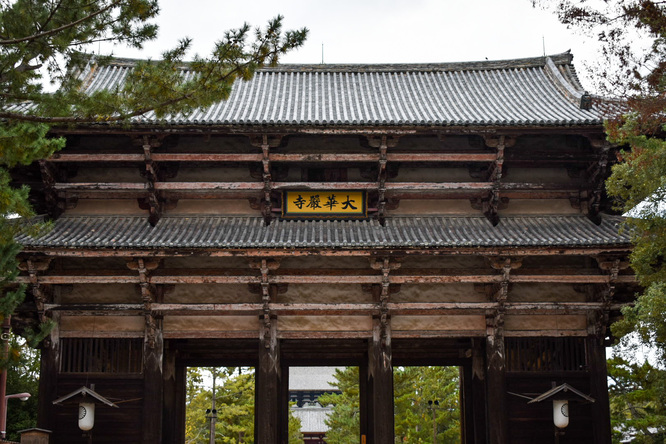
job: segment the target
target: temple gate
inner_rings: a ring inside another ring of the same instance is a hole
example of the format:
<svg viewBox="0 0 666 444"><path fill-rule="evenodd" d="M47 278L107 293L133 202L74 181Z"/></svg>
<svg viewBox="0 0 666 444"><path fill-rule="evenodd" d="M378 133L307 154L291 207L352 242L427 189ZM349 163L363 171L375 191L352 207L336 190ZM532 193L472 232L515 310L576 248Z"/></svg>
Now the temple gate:
<svg viewBox="0 0 666 444"><path fill-rule="evenodd" d="M99 124L59 128L53 134L67 137L67 147L51 158L13 172L16 181L32 186L35 208L54 219L53 229L37 238L23 237L21 282L30 284L30 296L13 319L17 329L47 316L58 324L42 345L39 427L52 430L52 443L86 442L77 426L75 405L53 405L53 401L80 387L95 384L95 391L120 407L97 407L93 443L184 443L185 369L189 366L256 366L255 443L286 443L289 366L354 365L360 368L361 442L382 444L394 442L392 368L397 365L454 365L460 367L462 443L610 443L610 427L605 360L610 323L637 288L629 267L630 235L618 231L622 218L612 213L603 186L616 150L605 141L598 101L582 91L568 54L529 59L450 64L404 65L287 65L259 70L251 81L237 83L228 101L198 112L157 121L150 113L125 126ZM564 383L589 398L569 401L569 426L560 430L553 425L552 402L527 402ZM81 75L88 90L118 86L134 62L117 59L107 66L90 66Z"/></svg>

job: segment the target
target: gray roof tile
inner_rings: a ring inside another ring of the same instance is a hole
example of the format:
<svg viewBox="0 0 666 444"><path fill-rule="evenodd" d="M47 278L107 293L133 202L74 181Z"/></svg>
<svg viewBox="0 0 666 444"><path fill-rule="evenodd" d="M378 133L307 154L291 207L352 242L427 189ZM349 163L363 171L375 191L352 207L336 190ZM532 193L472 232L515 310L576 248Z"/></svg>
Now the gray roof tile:
<svg viewBox="0 0 666 444"><path fill-rule="evenodd" d="M623 217L605 215L601 224L597 226L585 216L521 216L503 217L495 228L484 217L391 217L383 227L376 220L312 220L308 221L288 220L276 220L266 227L261 217L183 216L163 217L154 228L149 225L146 218L137 216L66 216L56 220L51 231L36 238L22 236L17 239L27 247L62 248L226 248L233 249L256 248L418 248L475 247L532 247L622 246L630 244L630 234L618 232Z"/></svg>
<svg viewBox="0 0 666 444"><path fill-rule="evenodd" d="M250 81L236 81L228 101L185 115L170 116L164 120L167 124L228 125L252 125L399 126L455 126L478 125L484 126L585 125L598 125L602 122L598 109L583 110L574 103L583 93L572 66L570 53L555 56L516 60L443 64L393 65L289 65L260 69ZM89 67L81 73L85 91L90 92L122 85L134 61L119 59L106 66ZM134 119L135 123L152 124L158 122L152 112Z"/></svg>

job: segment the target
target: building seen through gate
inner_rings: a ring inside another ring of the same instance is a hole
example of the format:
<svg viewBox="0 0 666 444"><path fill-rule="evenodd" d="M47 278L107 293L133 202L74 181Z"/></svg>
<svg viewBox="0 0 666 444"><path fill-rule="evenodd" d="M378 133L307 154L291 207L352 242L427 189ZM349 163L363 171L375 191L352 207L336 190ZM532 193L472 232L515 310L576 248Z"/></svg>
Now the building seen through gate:
<svg viewBox="0 0 666 444"><path fill-rule="evenodd" d="M236 83L228 101L189 114L157 119L149 113L122 127L105 123L53 129L53 134L66 137L67 147L47 160L12 171L15 182L30 185L35 208L54 220L52 230L37 237L22 237L20 282L32 284L29 298L14 318L17 329L47 316L57 324L42 346L39 427L52 431L52 443L88 442L77 426L77 405L52 402L86 385L119 408L97 405L92 433L93 443L184 443L185 369L191 366L250 366L256 368L255 444L287 442L290 368L305 366L355 366L359 368L360 442L382 444L394 442L393 366L459 366L462 443L609 443L610 427L604 349L609 339L608 327L637 289L628 264L630 234L618 232L623 217L612 213L603 185L618 148L605 141L599 100L582 91L569 54L503 61L411 65L289 65L260 69L251 81ZM85 91L121 86L134 61L118 59L105 66L90 65L81 75ZM560 429L553 424L553 398L568 400L568 426Z"/></svg>

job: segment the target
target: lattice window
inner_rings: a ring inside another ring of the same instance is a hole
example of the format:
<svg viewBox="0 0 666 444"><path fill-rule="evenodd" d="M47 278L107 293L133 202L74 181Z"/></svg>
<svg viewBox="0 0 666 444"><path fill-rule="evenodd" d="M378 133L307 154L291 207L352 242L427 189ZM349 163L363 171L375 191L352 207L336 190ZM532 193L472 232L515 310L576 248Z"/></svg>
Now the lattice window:
<svg viewBox="0 0 666 444"><path fill-rule="evenodd" d="M539 338L505 338L505 348L507 360L507 371L514 372L519 372L523 371L534 372L587 371L587 364L584 339L575 337L561 338L543 337Z"/></svg>
<svg viewBox="0 0 666 444"><path fill-rule="evenodd" d="M61 342L60 373L142 373L142 357L143 339L91 338L63 338Z"/></svg>

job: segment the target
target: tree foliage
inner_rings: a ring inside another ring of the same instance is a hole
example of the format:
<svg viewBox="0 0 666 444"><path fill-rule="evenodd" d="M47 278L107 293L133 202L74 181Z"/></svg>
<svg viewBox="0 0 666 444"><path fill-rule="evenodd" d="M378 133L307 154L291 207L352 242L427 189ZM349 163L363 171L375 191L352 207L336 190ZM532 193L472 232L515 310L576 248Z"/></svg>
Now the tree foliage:
<svg viewBox="0 0 666 444"><path fill-rule="evenodd" d="M28 188L12 188L9 169L47 157L64 146L64 138L48 136L53 125L69 125L99 122L122 124L151 110L159 117L170 114L185 113L227 99L235 80L249 80L259 66L276 64L281 55L303 44L308 30L282 31L282 16L271 20L265 28L253 30L248 24L224 32L208 57L195 56L187 64L189 76L181 75L191 41L184 37L175 48L165 51L161 60L140 60L123 85L114 89L85 93L78 73L89 63L105 64L110 58L90 53L91 43L108 42L141 48L144 43L156 37L158 28L155 21L159 12L158 0L0 0L0 139L0 292L3 296L0 305L0 317L11 314L24 297L24 287L10 287L17 274L16 256L21 247L14 242L16 234L27 229L44 229L44 225L31 225L26 222L35 216L28 202ZM55 92L48 91L43 86L50 83L58 87ZM33 343L44 337L36 334Z"/></svg>
<svg viewBox="0 0 666 444"><path fill-rule="evenodd" d="M338 393L327 393L319 397L318 402L325 406L332 405L333 409L326 421L329 430L326 436L326 442L329 444L357 444L360 440L360 406L359 383L359 371L358 367L347 367L343 369L336 369L334 375L335 381L330 381L332 385L342 392Z"/></svg>
<svg viewBox="0 0 666 444"><path fill-rule="evenodd" d="M37 422L39 377L40 365L40 351L35 349L28 349L23 353L18 353L18 350L23 350L24 339L12 334L9 341L12 364L8 368L6 394L28 393L32 396L26 401L15 399L8 400L7 408L7 439L19 442L20 438L18 431L36 427Z"/></svg>
<svg viewBox="0 0 666 444"><path fill-rule="evenodd" d="M619 443L629 438L633 439L633 443L642 444L660 443L666 441L666 392L664 371L654 367L646 361L642 363L632 362L618 355L608 360L609 378L609 393L612 425L613 429L613 441Z"/></svg>
<svg viewBox="0 0 666 444"><path fill-rule="evenodd" d="M212 403L212 378L215 374L216 386L216 409L215 442L227 444L248 443L254 443L255 383L255 374L253 368L230 367L202 367L198 368L188 368L187 375L186 398L186 444L209 444L210 430L210 419ZM289 443L296 444L302 442L300 434L300 421L290 413L288 424L290 432Z"/></svg>
<svg viewBox="0 0 666 444"><path fill-rule="evenodd" d="M394 410L396 442L423 443L433 443L433 430L438 444L448 444L459 443L461 439L459 401L459 380L458 367L396 367L394 371ZM342 370L336 370L334 384L342 393L333 393L320 396L319 401L322 405L333 404L333 410L327 421L329 428L326 439L329 444L358 444L360 435L359 375L357 367L348 367Z"/></svg>
<svg viewBox="0 0 666 444"><path fill-rule="evenodd" d="M594 70L601 93L620 100L605 103L605 126L609 142L624 147L606 185L608 195L615 199L616 208L629 216L625 228L633 233L634 250L631 256L631 265L644 289L633 306L623 309L624 318L612 326L613 333L622 339L620 350L628 353L634 358L627 361L619 358L609 361L609 371L613 382L611 393L614 424L617 431L637 433L637 442L664 442L664 400L666 396L666 229L666 132L665 122L666 100L666 2L650 0L606 0L594 3L581 0L558 0L556 7L559 18L564 23L596 37L602 46L602 57ZM656 368L642 359L638 363L636 348L645 345L651 347L656 353Z"/></svg>

